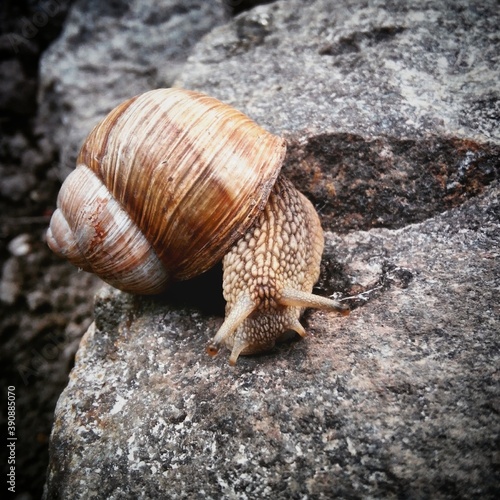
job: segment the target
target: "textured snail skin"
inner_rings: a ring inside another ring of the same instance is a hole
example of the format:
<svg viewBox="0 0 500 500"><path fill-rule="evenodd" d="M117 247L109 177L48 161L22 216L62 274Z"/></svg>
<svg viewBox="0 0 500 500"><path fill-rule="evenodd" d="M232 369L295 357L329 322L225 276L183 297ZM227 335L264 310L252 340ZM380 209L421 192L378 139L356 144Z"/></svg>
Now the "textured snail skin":
<svg viewBox="0 0 500 500"><path fill-rule="evenodd" d="M303 337L307 335L299 319L305 307L327 309L348 314L348 308L338 302L310 293L319 276L321 256L324 244L322 228L318 216L311 203L284 177L280 175L273 189L267 204L254 226L236 243L223 260L223 288L226 301L226 319L207 349L208 354L215 355L222 342L231 350L229 363L234 366L239 355L253 354L271 349L282 334L289 330L295 331Z"/></svg>
<svg viewBox="0 0 500 500"><path fill-rule="evenodd" d="M318 216L310 202L279 174L285 155L285 140L266 131L241 112L205 94L174 88L154 90L128 100L118 106L89 134L78 156L76 168L63 183L47 234L47 243L52 250L78 267L96 274L116 288L133 293L152 294L161 292L172 282L201 274L223 258L223 292L227 303L225 320L206 351L214 356L222 343L231 350L230 363L234 365L240 354L251 354L271 349L286 330L294 330L302 336L307 334L298 320L304 308L311 307L346 312L347 308L337 302L311 293L318 276L323 244L323 234Z"/></svg>

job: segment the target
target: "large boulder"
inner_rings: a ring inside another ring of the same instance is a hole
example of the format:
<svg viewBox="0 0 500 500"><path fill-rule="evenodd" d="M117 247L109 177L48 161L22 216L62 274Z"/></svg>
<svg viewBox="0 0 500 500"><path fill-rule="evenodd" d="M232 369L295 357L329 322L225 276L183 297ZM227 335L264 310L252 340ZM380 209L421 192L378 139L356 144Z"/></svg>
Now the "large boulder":
<svg viewBox="0 0 500 500"><path fill-rule="evenodd" d="M44 498L406 498L496 498L499 492L498 451L500 385L498 370L500 316L498 307L500 207L498 177L500 142L494 108L498 93L498 73L492 41L500 21L496 3L435 0L400 3L316 0L307 4L293 0L258 7L215 29L199 43L175 83L215 95L246 112L269 129L285 135L290 145L285 170L316 204L326 230L325 256L318 292L348 297L353 310L349 317L310 311L303 320L311 336L304 340L289 339L267 355L240 358L235 368L228 367L225 350L212 360L203 349L221 322L220 269L176 287L156 300L130 296L106 286L96 298L95 322L83 338L69 384L59 400L51 442L51 456Z"/></svg>
<svg viewBox="0 0 500 500"><path fill-rule="evenodd" d="M126 1L100 2L93 0L77 0L71 10L65 28L60 38L43 55L40 70L40 107L38 118L40 132L53 147L59 151L58 177L63 180L75 166L75 161L79 148L92 127L120 102L130 97L155 87L171 86L195 43L209 30L226 20L228 14L222 3L216 0L170 0Z"/></svg>

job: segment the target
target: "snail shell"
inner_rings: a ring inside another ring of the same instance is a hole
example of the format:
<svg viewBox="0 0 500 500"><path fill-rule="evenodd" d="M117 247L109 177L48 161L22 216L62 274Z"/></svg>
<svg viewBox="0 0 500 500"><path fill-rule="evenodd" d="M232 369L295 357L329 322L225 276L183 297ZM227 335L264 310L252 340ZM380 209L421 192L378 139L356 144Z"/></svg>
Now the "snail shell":
<svg viewBox="0 0 500 500"><path fill-rule="evenodd" d="M116 107L88 136L77 159L77 167L64 182L58 197L58 208L53 215L47 235L47 242L51 249L78 267L96 274L115 287L129 292L152 294L163 291L171 280L190 278L212 267L246 231L264 207L284 159L286 147L284 140L267 132L241 112L206 95L181 89L157 89L133 98Z"/></svg>

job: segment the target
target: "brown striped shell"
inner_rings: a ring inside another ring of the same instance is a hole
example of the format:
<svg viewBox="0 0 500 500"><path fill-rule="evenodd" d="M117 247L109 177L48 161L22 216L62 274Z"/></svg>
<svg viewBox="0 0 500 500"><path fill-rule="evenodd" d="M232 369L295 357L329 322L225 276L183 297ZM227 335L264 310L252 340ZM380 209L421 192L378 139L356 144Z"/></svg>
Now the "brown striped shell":
<svg viewBox="0 0 500 500"><path fill-rule="evenodd" d="M242 113L207 95L181 89L157 89L135 97L116 107L88 136L78 156L77 167L64 182L58 198L58 209L54 212L47 235L47 241L52 250L82 269L93 272L112 285L123 290L138 293L157 293L163 290L171 280L190 278L205 271L215 264L247 230L265 206L282 164L285 153L285 140L267 132Z"/></svg>

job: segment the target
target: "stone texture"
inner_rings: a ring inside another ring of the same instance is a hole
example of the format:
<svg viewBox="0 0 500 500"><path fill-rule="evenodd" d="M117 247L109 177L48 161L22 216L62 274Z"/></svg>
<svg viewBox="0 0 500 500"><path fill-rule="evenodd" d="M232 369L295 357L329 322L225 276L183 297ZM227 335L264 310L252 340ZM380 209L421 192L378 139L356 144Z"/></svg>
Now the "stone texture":
<svg viewBox="0 0 500 500"><path fill-rule="evenodd" d="M497 1L475 2L464 0L425 0L417 3L379 0L334 2L319 0L306 3L294 0L260 7L213 31L193 51L185 70L175 84L206 92L240 108L269 129L278 133L310 130L318 133L345 132L364 136L395 135L399 138L427 137L428 133L482 140L500 139L498 125L498 63L496 47L499 39Z"/></svg>
<svg viewBox="0 0 500 500"><path fill-rule="evenodd" d="M227 365L227 351L211 360L203 349L222 321L220 268L193 281L176 285L167 295L153 299L133 297L107 287L96 297L95 322L82 340L70 381L57 406L45 498L372 498L497 498L500 491L499 458L500 412L499 347L500 229L499 144L497 116L499 74L492 42L498 39L499 13L495 2L438 1L380 2L318 0L313 2L283 1L255 8L207 35L196 48L176 83L208 92L239 107L273 131L285 133L290 145L285 170L315 203L327 230L324 262L318 292L346 298L354 311L347 318L320 312L308 312L303 320L311 336L304 341L291 338L267 355L241 358L234 370Z"/></svg>
<svg viewBox="0 0 500 500"><path fill-rule="evenodd" d="M170 296L157 301L130 296L107 287L97 296L96 321L82 341L70 382L59 402L51 444L51 462L47 486L48 498L118 498L258 498L494 498L498 490L499 376L499 307L495 298L500 282L498 270L500 191L497 187L459 208L425 222L396 230L380 229L352 232L343 236L327 233L327 254L345 266L354 288L369 290L353 302L361 305L346 318L320 313L308 314L307 327L313 336L303 341L285 343L268 355L240 359L234 370L227 365L227 351L214 360L204 353L204 346L222 320L201 313L194 298L190 306L173 305ZM185 284L196 290L198 283Z"/></svg>
<svg viewBox="0 0 500 500"><path fill-rule="evenodd" d="M307 5L277 2L270 6L262 6L211 32L195 49L176 85L205 91L242 110L271 131L285 135L289 144L289 155L284 170L305 193L321 207L324 223L337 230L376 227L400 227L406 223L419 221L461 203L498 175L499 113L498 61L494 43L499 38L496 2L442 1L430 0L421 2L312 2Z"/></svg>
<svg viewBox="0 0 500 500"><path fill-rule="evenodd" d="M41 62L41 89L39 99L41 104L38 120L43 131L60 153L59 177L62 181L74 167L76 156L84 139L92 127L120 102L134 95L156 87L166 87L172 84L195 42L209 30L226 19L224 4L215 0L204 1L194 0L180 2L176 0L161 1L157 0L100 2L93 0L78 0L73 7L63 34L44 55Z"/></svg>
<svg viewBox="0 0 500 500"><path fill-rule="evenodd" d="M499 176L498 166L500 151L500 145L490 142L480 142L454 137L436 135L430 132L426 138L403 138L396 136L367 136L332 132L304 136L299 132L288 136L289 149L287 162L283 170L320 209L324 227L339 231L377 227L399 228L407 224L422 221L445 210L458 206L467 199L480 193L491 182Z"/></svg>

